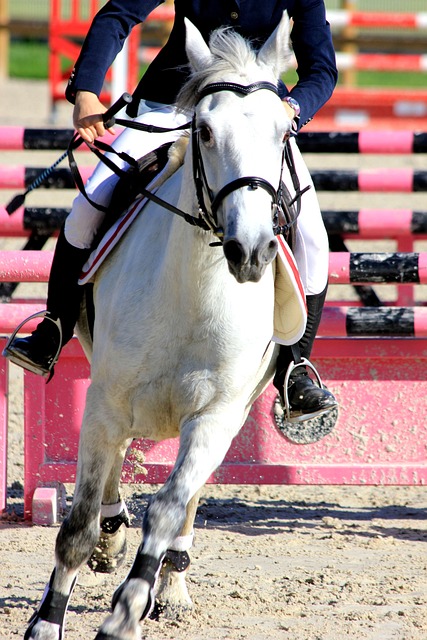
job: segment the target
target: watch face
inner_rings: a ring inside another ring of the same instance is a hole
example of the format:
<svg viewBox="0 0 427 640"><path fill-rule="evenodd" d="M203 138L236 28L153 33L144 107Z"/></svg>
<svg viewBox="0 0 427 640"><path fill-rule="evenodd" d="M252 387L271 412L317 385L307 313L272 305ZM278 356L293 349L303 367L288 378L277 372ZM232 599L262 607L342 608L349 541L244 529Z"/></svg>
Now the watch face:
<svg viewBox="0 0 427 640"><path fill-rule="evenodd" d="M285 101L294 109L296 116L299 116L300 112L300 107L298 102L293 98L289 96L285 98Z"/></svg>

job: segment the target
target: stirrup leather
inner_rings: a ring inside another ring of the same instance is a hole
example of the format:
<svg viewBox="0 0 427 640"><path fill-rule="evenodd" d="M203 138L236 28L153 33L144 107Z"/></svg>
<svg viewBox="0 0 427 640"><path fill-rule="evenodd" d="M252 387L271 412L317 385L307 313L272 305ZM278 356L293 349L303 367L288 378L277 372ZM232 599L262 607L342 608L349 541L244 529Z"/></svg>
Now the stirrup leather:
<svg viewBox="0 0 427 640"><path fill-rule="evenodd" d="M325 388L323 384L320 376L317 370L311 362L302 356L301 359L297 364L293 360L289 365L285 376L284 385L284 407L285 415L283 420L292 423L296 423L328 413L333 407L331 406L311 412L309 414L298 411L293 411L289 401L289 393L288 389L290 377L293 371L297 368L302 366L307 367L314 373L319 388L323 389Z"/></svg>
<svg viewBox="0 0 427 640"><path fill-rule="evenodd" d="M9 338L2 353L2 355L15 364L33 373L50 379L53 374L53 369L59 358L62 346L62 339L63 335L61 322L59 318L55 319L51 317L48 310L35 313L23 320L18 326ZM10 347L23 326L28 322L37 318L42 318L47 319L54 323L58 330L59 334L59 345L56 354L47 368L35 365L19 355L10 350Z"/></svg>

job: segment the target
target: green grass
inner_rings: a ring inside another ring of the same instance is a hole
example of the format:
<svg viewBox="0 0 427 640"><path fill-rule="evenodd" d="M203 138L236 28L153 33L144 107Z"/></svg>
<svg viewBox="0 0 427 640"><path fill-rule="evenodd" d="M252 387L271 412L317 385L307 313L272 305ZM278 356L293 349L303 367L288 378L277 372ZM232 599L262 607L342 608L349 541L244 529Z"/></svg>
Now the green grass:
<svg viewBox="0 0 427 640"><path fill-rule="evenodd" d="M380 87L384 88L391 87L398 87L410 89L426 89L427 85L427 73L407 72L385 72L363 71L359 71L357 75L357 84L361 87Z"/></svg>
<svg viewBox="0 0 427 640"><path fill-rule="evenodd" d="M9 63L9 71L10 77L35 79L48 79L48 49L46 43L32 40L24 41L11 41ZM405 72L387 72L362 71L357 74L358 87L366 87L427 88L427 73ZM288 86L293 86L296 82L297 77L295 71L292 70L283 77Z"/></svg>
<svg viewBox="0 0 427 640"><path fill-rule="evenodd" d="M387 88L391 87L413 89L425 89L427 86L427 73L407 72L386 72L364 71L357 72L357 87L370 87ZM297 82L297 77L295 71L291 71L282 78L288 86L292 86ZM338 83L343 85L343 73Z"/></svg>
<svg viewBox="0 0 427 640"><path fill-rule="evenodd" d="M48 76L48 49L46 43L30 40L32 41L12 41L10 45L9 54L9 75L13 78L46 79Z"/></svg>

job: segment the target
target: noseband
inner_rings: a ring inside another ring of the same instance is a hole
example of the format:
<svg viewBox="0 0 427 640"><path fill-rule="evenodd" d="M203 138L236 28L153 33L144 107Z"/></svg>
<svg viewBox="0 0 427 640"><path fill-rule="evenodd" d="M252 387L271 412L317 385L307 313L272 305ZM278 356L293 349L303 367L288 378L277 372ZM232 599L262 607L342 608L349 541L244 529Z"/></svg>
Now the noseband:
<svg viewBox="0 0 427 640"><path fill-rule="evenodd" d="M192 122L192 135L193 175L200 214L218 238L223 238L223 231L218 225L217 212L223 200L232 192L246 186L252 189L262 188L271 196L272 204L273 219L277 218L277 211L281 198L281 190L284 156L282 154L282 163L279 184L279 188L275 189L265 178L250 176L238 178L225 185L215 196L209 186L204 167L200 146L200 138L195 113ZM208 84L198 93L196 105L206 96L223 91L230 91L245 96L259 90L268 90L278 95L278 87L269 82L260 81L249 85L244 85L228 82L221 82ZM210 203L209 209L205 204L204 192L208 195ZM276 226L273 230L276 234ZM277 233L281 232L280 228Z"/></svg>

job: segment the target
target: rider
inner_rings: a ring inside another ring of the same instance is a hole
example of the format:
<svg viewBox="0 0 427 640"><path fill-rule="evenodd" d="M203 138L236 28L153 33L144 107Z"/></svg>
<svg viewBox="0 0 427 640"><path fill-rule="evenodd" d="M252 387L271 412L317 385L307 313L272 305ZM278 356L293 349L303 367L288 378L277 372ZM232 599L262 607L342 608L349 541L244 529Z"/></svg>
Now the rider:
<svg viewBox="0 0 427 640"><path fill-rule="evenodd" d="M335 57L329 25L326 19L323 0L234 0L175 0L175 19L169 39L139 82L127 111L129 117L167 128L173 128L186 122L187 116L174 110L175 99L188 74L186 54L184 17L188 17L201 32L207 42L214 28L229 25L256 44L262 44L277 26L285 9L293 22L291 39L297 63L298 82L290 92L280 80L279 89L285 110L292 121L295 133L308 122L330 97L337 81ZM21 366L41 375L51 372L57 352L72 336L79 313L82 289L77 283L80 272L104 215L79 194L58 238L48 286L47 307L48 314L29 337L13 339L5 355ZM149 14L163 0L109 0L94 18L67 86L66 97L74 105L73 120L75 128L84 140L91 142L105 133L102 115L106 110L98 98L106 73L134 26L144 21ZM302 186L311 185L311 189L302 196L295 255L306 294L308 314L306 332L298 344L301 356L309 358L319 324L327 290L328 260L328 241L312 181L293 137L291 141L297 173ZM292 373L288 388L288 397L292 410L308 418L336 406L336 400L329 391L313 383L305 367L300 366ZM178 136L178 132L141 134L125 129L112 146L117 150L125 151L135 158ZM86 193L96 202L105 206L110 200L112 191L118 178L101 162L86 185ZM281 346L274 380L283 400L285 375L290 362L295 359L291 348ZM62 331L62 344L57 326L51 321L60 319Z"/></svg>

